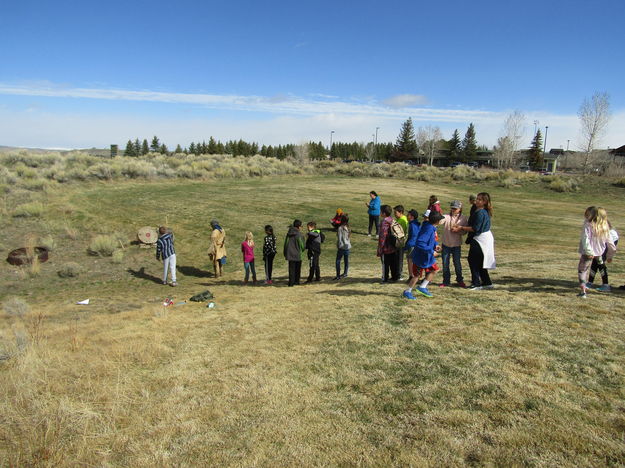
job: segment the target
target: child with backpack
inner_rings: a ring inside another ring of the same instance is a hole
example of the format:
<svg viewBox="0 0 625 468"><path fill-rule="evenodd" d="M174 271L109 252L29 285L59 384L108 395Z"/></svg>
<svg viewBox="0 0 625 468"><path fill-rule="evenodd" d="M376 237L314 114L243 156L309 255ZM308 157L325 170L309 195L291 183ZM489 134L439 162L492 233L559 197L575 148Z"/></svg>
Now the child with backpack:
<svg viewBox="0 0 625 468"><path fill-rule="evenodd" d="M337 233L337 245L336 268L336 275L334 280L339 280L348 276L349 262L349 256L351 247L350 236L350 230L347 216L343 215L340 220L340 224ZM340 274L341 268L341 259L343 259L344 265L344 271L342 275Z"/></svg>
<svg viewBox="0 0 625 468"><path fill-rule="evenodd" d="M381 208L383 219L380 225L380 234L378 240L377 256L382 259L383 267L383 272L382 283L395 282L399 279L398 248L397 246L398 240L404 237L401 226L392 217L392 208L388 205L383 205Z"/></svg>
<svg viewBox="0 0 625 468"><path fill-rule="evenodd" d="M398 258L399 280L403 280L404 247L405 241L405 236L408 232L408 220L404 213L404 209L403 205L398 205L393 208L394 212L394 216L396 221L402 229L403 235L396 244L398 248Z"/></svg>
<svg viewBox="0 0 625 468"><path fill-rule="evenodd" d="M433 297L427 287L434 277L435 273L439 270L435 257L437 256L440 249L436 240L436 227L444 217L439 213L434 211L429 214L428 220L422 223L419 231L413 252L412 260L413 264L413 276L408 285L408 287L403 293L403 297L412 300L416 299L411 291L416 285L421 272L425 272L425 278L416 289L417 293L429 298Z"/></svg>
<svg viewBox="0 0 625 468"><path fill-rule="evenodd" d="M306 246L309 263L309 274L306 283L312 282L314 277L316 281L320 281L320 268L319 263L321 252L321 243L325 240L325 236L321 231L316 228L316 222L312 221L307 224L308 234L307 232Z"/></svg>

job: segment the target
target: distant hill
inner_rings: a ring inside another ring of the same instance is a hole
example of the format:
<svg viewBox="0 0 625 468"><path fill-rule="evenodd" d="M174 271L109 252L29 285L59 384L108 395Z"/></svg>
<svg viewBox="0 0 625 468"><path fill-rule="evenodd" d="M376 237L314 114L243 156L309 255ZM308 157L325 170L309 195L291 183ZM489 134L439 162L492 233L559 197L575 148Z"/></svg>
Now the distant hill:
<svg viewBox="0 0 625 468"><path fill-rule="evenodd" d="M0 153L7 153L12 152L27 151L31 153L38 153L42 154L55 152L56 153L67 154L74 153L78 152L85 153L96 156L110 156L110 148L102 149L95 148L83 149L52 149L32 148L16 147L0 145Z"/></svg>

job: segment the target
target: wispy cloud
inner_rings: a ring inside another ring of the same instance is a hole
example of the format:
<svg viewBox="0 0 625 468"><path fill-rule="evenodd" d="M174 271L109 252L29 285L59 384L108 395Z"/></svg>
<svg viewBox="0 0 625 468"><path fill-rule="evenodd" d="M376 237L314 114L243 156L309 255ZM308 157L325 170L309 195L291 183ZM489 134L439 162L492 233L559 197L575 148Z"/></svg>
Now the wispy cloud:
<svg viewBox="0 0 625 468"><path fill-rule="evenodd" d="M423 105L427 105L428 101L426 97L422 95L408 94L400 94L391 97L383 101L383 105L384 104L390 107L397 108L406 108L412 106Z"/></svg>
<svg viewBox="0 0 625 468"><path fill-rule="evenodd" d="M154 102L203 106L207 108L259 112L287 115L302 115L309 116L329 114L375 116L373 117L404 119L410 116L417 121L442 122L456 122L497 120L501 117L498 113L478 110L438 109L411 107L409 106L424 103L425 97L416 95L400 95L385 101L382 105L370 102L350 102L334 99L330 96L305 98L291 95L280 95L269 97L252 95L248 96L193 93L177 93L154 91L95 88L82 88L34 85L12 85L0 83L0 94L18 96L32 96L81 99Z"/></svg>

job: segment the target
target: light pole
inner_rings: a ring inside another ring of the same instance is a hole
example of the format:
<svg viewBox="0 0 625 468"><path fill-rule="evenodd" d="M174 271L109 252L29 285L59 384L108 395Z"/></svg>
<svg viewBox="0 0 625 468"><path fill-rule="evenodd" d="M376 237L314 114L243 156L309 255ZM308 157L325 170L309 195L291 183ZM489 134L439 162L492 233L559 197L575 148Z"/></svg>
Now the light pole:
<svg viewBox="0 0 625 468"><path fill-rule="evenodd" d="M568 153L569 149L569 144L570 140L567 140L567 148L566 150Z"/></svg>
<svg viewBox="0 0 625 468"><path fill-rule="evenodd" d="M377 161L377 143L378 131L380 127L376 127L375 135L374 148L374 152L375 158Z"/></svg>
<svg viewBox="0 0 625 468"><path fill-rule="evenodd" d="M545 135L543 151L543 168L544 166L544 160L546 152L547 135L548 131L548 126L546 126L545 129Z"/></svg>
<svg viewBox="0 0 625 468"><path fill-rule="evenodd" d="M335 131L331 131L330 134L330 141L329 150L330 158L332 158L332 138Z"/></svg>

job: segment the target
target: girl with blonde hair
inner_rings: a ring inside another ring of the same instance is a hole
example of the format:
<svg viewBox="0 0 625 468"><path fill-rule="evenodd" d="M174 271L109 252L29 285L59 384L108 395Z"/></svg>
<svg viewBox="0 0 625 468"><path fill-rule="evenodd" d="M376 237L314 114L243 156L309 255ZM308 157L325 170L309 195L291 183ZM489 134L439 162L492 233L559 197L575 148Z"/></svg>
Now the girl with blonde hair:
<svg viewBox="0 0 625 468"><path fill-rule="evenodd" d="M254 246L255 246L252 232L247 231L245 234L245 238L241 245L241 248L243 255L245 274L244 284L248 284L250 272L251 271L253 280L253 284L256 284L256 274L254 262Z"/></svg>
<svg viewBox="0 0 625 468"><path fill-rule="evenodd" d="M581 291L578 295L582 298L586 298L588 275L592 263L595 258L601 258L604 253L606 254L606 261L610 264L615 253L616 248L610 236L610 227L608 221L606 210L601 207L591 206L585 210L585 220L582 229L578 251L581 255L578 265L578 277Z"/></svg>

